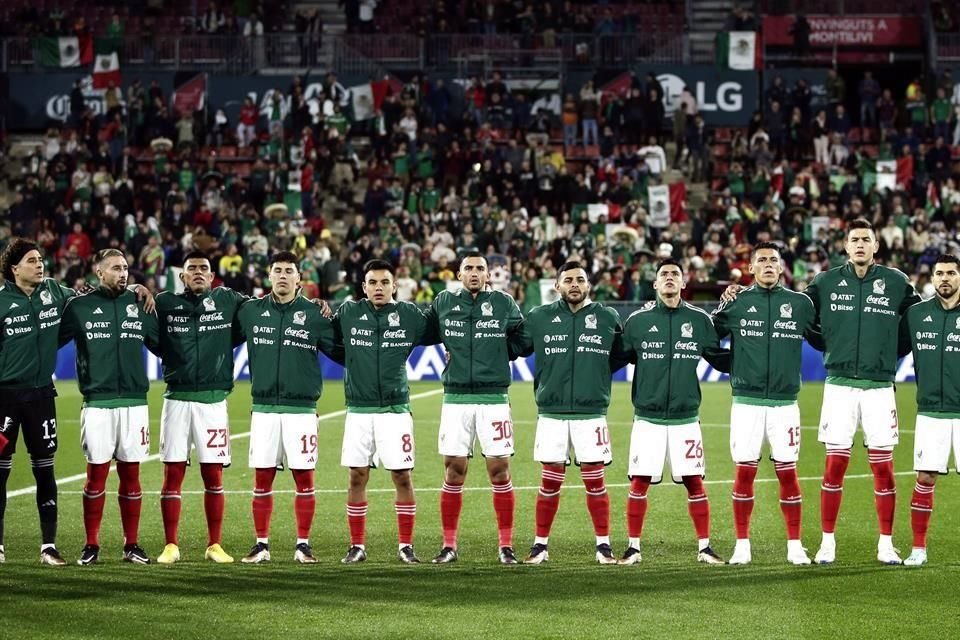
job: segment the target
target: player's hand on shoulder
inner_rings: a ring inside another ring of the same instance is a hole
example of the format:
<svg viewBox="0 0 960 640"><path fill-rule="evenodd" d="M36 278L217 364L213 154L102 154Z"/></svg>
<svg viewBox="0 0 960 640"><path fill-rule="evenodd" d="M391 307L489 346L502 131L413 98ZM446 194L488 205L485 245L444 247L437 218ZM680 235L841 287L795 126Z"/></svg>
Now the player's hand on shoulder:
<svg viewBox="0 0 960 640"><path fill-rule="evenodd" d="M334 315L332 309L327 301L322 299L317 298L310 301L314 304L317 305L321 313L324 318L329 319Z"/></svg>
<svg viewBox="0 0 960 640"><path fill-rule="evenodd" d="M154 313L156 309L155 297L149 289L141 284L135 284L131 286L130 290L136 294L138 301L143 303L144 310L148 313Z"/></svg>
<svg viewBox="0 0 960 640"><path fill-rule="evenodd" d="M741 285L735 284L730 284L724 291L721 296L721 301L728 303L733 302L737 297L740 292L745 288Z"/></svg>

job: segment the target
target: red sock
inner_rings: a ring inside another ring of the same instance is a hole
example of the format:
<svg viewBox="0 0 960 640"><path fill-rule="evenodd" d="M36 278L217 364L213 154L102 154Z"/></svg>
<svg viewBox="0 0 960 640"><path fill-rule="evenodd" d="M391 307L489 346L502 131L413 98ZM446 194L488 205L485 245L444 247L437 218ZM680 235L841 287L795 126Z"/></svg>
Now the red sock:
<svg viewBox="0 0 960 640"><path fill-rule="evenodd" d="M499 547L512 546L514 522L515 496L512 481L508 479L502 483L493 483L492 487L493 495L493 505L497 521Z"/></svg>
<svg viewBox="0 0 960 640"><path fill-rule="evenodd" d="M316 500L314 486L314 470L309 468L304 470L292 470L296 491L294 503L295 516L297 525L297 537L305 539L309 538L316 507Z"/></svg>
<svg viewBox="0 0 960 640"><path fill-rule="evenodd" d="M207 464L201 464L200 469L205 488L204 499L204 507L208 530L208 545L219 544L222 540L222 526L225 508L225 496L222 481L223 465L218 463L211 463Z"/></svg>
<svg viewBox="0 0 960 640"><path fill-rule="evenodd" d="M934 498L934 485L921 483L918 479L915 486L911 502L911 522L913 534L913 548L926 548L926 538L930 519L932 515Z"/></svg>
<svg viewBox="0 0 960 640"><path fill-rule="evenodd" d="M796 469L796 463L783 463L775 462L775 468L780 487L780 504L786 527L788 540L799 540L801 532L802 510L802 503L801 492Z"/></svg>
<svg viewBox="0 0 960 640"><path fill-rule="evenodd" d="M736 535L736 539L749 539L750 522L754 505L754 483L758 468L758 461L736 463L735 470L735 478L732 492L733 508Z"/></svg>
<svg viewBox="0 0 960 640"><path fill-rule="evenodd" d="M544 464L542 471L541 486L539 490L536 502L536 537L549 537L550 531L559 506L560 491L565 477L565 467L558 471Z"/></svg>
<svg viewBox="0 0 960 640"><path fill-rule="evenodd" d="M186 469L186 462L166 462L164 466L164 477L160 500L161 511L164 529L166 544L177 544L178 538L178 529L181 511L182 499L181 491Z"/></svg>
<svg viewBox="0 0 960 640"><path fill-rule="evenodd" d="M443 538L443 546L453 548L457 547L458 525L463 503L463 483L456 484L444 481L440 494L440 508Z"/></svg>
<svg viewBox="0 0 960 640"><path fill-rule="evenodd" d="M649 488L651 480L651 476L633 476L631 480L626 509L627 530L629 538L640 538L642 533L643 526L648 504L647 499L647 492Z"/></svg>
<svg viewBox="0 0 960 640"><path fill-rule="evenodd" d="M368 502L351 503L347 502L347 516L350 533L350 543L352 547L356 545L363 546L365 543L365 523L368 507Z"/></svg>
<svg viewBox="0 0 960 640"><path fill-rule="evenodd" d="M395 504L395 510L397 519L398 533L398 543L401 545L411 545L413 540L413 536L416 512L416 502L401 502L397 501Z"/></svg>
<svg viewBox="0 0 960 640"><path fill-rule="evenodd" d="M834 533L837 519L842 499L842 487L844 478L850 458L850 449L827 449L826 455L825 470L821 487L821 521L822 531L826 533Z"/></svg>
<svg viewBox="0 0 960 640"><path fill-rule="evenodd" d="M610 506L609 496L605 487L604 476L604 468L603 464L589 465L583 464L580 469L586 492L586 502L593 524L596 536L609 536Z"/></svg>
<svg viewBox="0 0 960 640"><path fill-rule="evenodd" d="M139 462L123 462L117 461L116 466L119 479L118 498L125 545L132 544L137 544L139 526L142 504L142 493L139 478Z"/></svg>
<svg viewBox="0 0 960 640"><path fill-rule="evenodd" d="M86 544L99 546L99 535L105 502L105 486L110 467L109 463L101 464L87 464L87 480L83 490L83 516L86 535Z"/></svg>
<svg viewBox="0 0 960 640"><path fill-rule="evenodd" d="M708 499L701 476L683 476L683 483L687 489L688 493L688 512L694 524L698 539L705 539L710 537L710 512Z"/></svg>
<svg viewBox="0 0 960 640"><path fill-rule="evenodd" d="M252 509L256 538L269 538L269 533L273 507L273 497L272 486L276 473L276 468L255 468L255 486L253 494Z"/></svg>
<svg viewBox="0 0 960 640"><path fill-rule="evenodd" d="M868 457L874 477L876 511L881 535L892 535L896 498L896 487L893 472L893 452L886 450L868 449Z"/></svg>

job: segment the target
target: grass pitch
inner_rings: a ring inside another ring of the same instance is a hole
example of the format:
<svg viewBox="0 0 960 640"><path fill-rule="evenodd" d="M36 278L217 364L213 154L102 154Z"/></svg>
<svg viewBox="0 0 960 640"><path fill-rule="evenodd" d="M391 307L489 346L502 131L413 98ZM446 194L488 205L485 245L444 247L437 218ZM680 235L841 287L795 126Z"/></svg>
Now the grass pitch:
<svg viewBox="0 0 960 640"><path fill-rule="evenodd" d="M85 466L78 444L80 398L73 382L58 384L60 509L59 547L72 565L58 570L37 565L39 537L29 464L23 445L15 458L6 518L7 563L0 566L0 638L263 638L267 637L502 638L773 638L841 638L948 637L960 630L957 596L958 485L952 476L940 480L929 538L931 564L921 569L882 567L875 562L876 528L872 482L863 448L855 446L838 527L838 563L831 567L793 567L785 563L785 535L772 463L763 461L758 478L752 533L754 562L746 567L708 567L695 563L696 541L682 488L667 483L651 488L643 544L643 563L632 568L594 564L594 541L578 471L570 467L550 543L551 562L543 566L500 567L496 562L497 538L490 491L481 459L476 460L468 477L460 533L460 563L443 567L428 564L441 542L438 499L443 467L435 446L441 399L438 383L412 384L418 458L414 478L418 499L415 546L425 565L410 568L397 563L392 488L387 471L372 472L366 564L348 567L339 564L348 540L344 510L346 471L339 466L343 387L329 383L320 402L320 459L317 471L318 504L312 539L319 565L294 565L293 482L288 472L277 476L271 545L274 561L266 566L215 566L203 561L206 536L198 467L187 470L180 533L181 562L173 567L121 564L121 536L114 473L108 485L100 566L82 568L73 564L83 543L80 490ZM703 419L714 548L726 558L734 543L730 494L733 469L728 450L729 385L704 383ZM249 500L253 477L246 463L250 387L240 383L230 399L234 464L224 475L228 494L223 546L239 560L254 542ZM536 413L531 384L515 384L511 390L517 454L512 461L517 495L515 547L522 556L532 540L539 466L531 460ZM800 394L804 441L799 468L805 499L803 539L812 556L819 544L819 485L824 453L815 436L822 387L810 383ZM622 553L625 541L626 462L631 414L628 384L615 384L610 423L615 462L607 469L615 553ZM910 551L909 502L914 480L910 468L913 440L914 386L898 386L902 432L895 459L899 495L895 539L904 556ZM142 465L144 499L140 542L154 559L164 547L159 501L163 465L155 459ZM162 385L155 385L150 397L154 452L158 441Z"/></svg>

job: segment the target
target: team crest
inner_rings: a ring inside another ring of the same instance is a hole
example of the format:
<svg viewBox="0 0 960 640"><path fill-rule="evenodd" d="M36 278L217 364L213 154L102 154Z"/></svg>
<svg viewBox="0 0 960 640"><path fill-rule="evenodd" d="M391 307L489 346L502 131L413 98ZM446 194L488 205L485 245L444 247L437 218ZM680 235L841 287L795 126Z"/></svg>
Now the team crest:
<svg viewBox="0 0 960 640"><path fill-rule="evenodd" d="M400 317L398 312L394 311L388 315L388 323L390 327L400 327Z"/></svg>
<svg viewBox="0 0 960 640"><path fill-rule="evenodd" d="M693 338L693 327L691 323L685 323L681 325L681 334L682 338Z"/></svg>
<svg viewBox="0 0 960 640"><path fill-rule="evenodd" d="M881 279L882 280L877 280L873 281L873 293L879 295L883 295L885 292L885 281Z"/></svg>
<svg viewBox="0 0 960 640"><path fill-rule="evenodd" d="M40 300L43 305L49 305L53 303L52 294L48 291L45 290L40 292Z"/></svg>
<svg viewBox="0 0 960 640"><path fill-rule="evenodd" d="M293 323L297 325L304 325L306 320L306 315L305 311L296 311L293 315Z"/></svg>
<svg viewBox="0 0 960 640"><path fill-rule="evenodd" d="M780 314L782 318L786 318L788 319L792 318L792 306L790 303L786 303L780 306Z"/></svg>
<svg viewBox="0 0 960 640"><path fill-rule="evenodd" d="M596 315L590 314L585 317L585 329L597 329L597 320Z"/></svg>
<svg viewBox="0 0 960 640"><path fill-rule="evenodd" d="M216 310L216 306L214 300L210 298L205 298L202 302L205 311L211 312Z"/></svg>
<svg viewBox="0 0 960 640"><path fill-rule="evenodd" d="M137 318L139 315L139 310L136 304L130 304L126 306L126 311L127 317L133 318Z"/></svg>
<svg viewBox="0 0 960 640"><path fill-rule="evenodd" d="M488 316L488 317L493 315L493 308L492 304L488 301L481 303L481 312L482 316Z"/></svg>
<svg viewBox="0 0 960 640"><path fill-rule="evenodd" d="M956 327L958 329L960 329L960 317L957 318Z"/></svg>

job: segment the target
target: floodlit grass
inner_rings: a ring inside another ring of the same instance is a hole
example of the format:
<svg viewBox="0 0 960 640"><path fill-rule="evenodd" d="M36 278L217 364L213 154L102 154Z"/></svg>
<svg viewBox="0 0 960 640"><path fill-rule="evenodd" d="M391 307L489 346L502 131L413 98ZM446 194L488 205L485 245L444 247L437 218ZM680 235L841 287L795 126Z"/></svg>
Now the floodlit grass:
<svg viewBox="0 0 960 640"><path fill-rule="evenodd" d="M33 495L19 491L34 484L22 444L10 482L6 522L7 564L0 566L0 638L263 638L267 637L512 638L715 638L950 637L960 629L957 596L958 489L954 477L942 478L929 538L931 564L919 570L879 566L874 559L877 528L866 452L857 444L850 467L838 529L838 563L831 567L795 567L785 564L785 535L773 466L764 460L759 474L753 524L753 564L746 567L707 567L695 563L696 543L683 489L667 483L651 489L641 566L598 566L593 562L594 542L578 472L570 468L550 544L551 562L543 566L500 567L496 562L497 536L488 482L480 459L468 477L460 533L460 563L439 567L427 563L441 543L438 498L443 466L435 447L441 397L436 383L413 384L418 460L414 475L419 507L414 545L425 565L409 568L396 562L396 529L389 473L372 472L367 546L369 559L364 565L347 567L338 564L348 544L344 510L346 473L338 464L343 420L341 412L321 422L317 512L312 538L319 565L294 565L293 483L288 472L278 476L271 544L274 561L267 566L215 566L202 561L206 538L198 467L187 470L180 536L183 561L176 566L133 566L120 562L121 540L114 474L109 482L100 566L82 568L73 564L83 544L80 489L85 466L79 447L79 397L73 383L60 383L58 399L60 440L56 474L61 480L59 549L72 564L60 570L37 565L39 537ZM728 557L734 541L729 493L733 469L728 448L729 386L704 384L703 420L715 550ZM226 471L227 506L224 547L239 559L254 542L249 498L253 480L246 459L250 387L241 383L231 397L234 465ZM515 548L523 556L532 539L539 466L531 461L536 413L530 384L516 384L511 390L517 453L512 463L517 499ZM804 441L799 470L806 499L803 538L812 556L819 544L819 484L824 454L815 436L822 388L811 383L800 396ZM626 462L631 415L628 384L615 384L610 420L615 462L608 468L615 553L622 553L625 541ZM910 471L915 387L901 384L898 393L903 432L895 458L899 495L895 539L905 556L910 551L909 502L914 480ZM140 542L153 558L162 550L163 536L159 505L162 465L156 459L142 465L144 500ZM329 383L318 408L321 415L342 411L342 386ZM158 445L162 384L150 393L154 448Z"/></svg>

